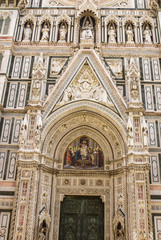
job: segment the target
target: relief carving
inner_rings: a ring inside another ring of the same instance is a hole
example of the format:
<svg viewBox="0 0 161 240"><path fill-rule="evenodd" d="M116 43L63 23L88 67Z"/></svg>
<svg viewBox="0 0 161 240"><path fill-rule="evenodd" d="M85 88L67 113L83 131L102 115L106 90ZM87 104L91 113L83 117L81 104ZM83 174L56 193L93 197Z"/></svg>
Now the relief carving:
<svg viewBox="0 0 161 240"><path fill-rule="evenodd" d="M104 103L105 104L111 104L111 103L108 96L106 91L97 79L88 64L86 64L73 82L68 86L64 92L64 95L62 101L58 104L64 104L71 101L83 99L88 99Z"/></svg>

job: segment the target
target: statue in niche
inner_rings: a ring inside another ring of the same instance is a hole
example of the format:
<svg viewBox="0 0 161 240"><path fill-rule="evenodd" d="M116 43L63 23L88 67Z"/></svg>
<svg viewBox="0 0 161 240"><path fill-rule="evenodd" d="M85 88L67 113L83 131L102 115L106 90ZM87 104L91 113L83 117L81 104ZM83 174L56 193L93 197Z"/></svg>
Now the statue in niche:
<svg viewBox="0 0 161 240"><path fill-rule="evenodd" d="M88 19L85 24L82 28L81 36L81 40L89 39L93 39L94 37L94 33L93 35L94 30L93 32L93 27L91 23L89 23Z"/></svg>
<svg viewBox="0 0 161 240"><path fill-rule="evenodd" d="M145 44L146 43L152 43L151 36L152 36L151 31L147 25L144 31L143 32L143 36Z"/></svg>
<svg viewBox="0 0 161 240"><path fill-rule="evenodd" d="M66 38L67 30L64 24L60 29L60 40L58 41L65 42L66 42Z"/></svg>
<svg viewBox="0 0 161 240"><path fill-rule="evenodd" d="M137 100L139 96L138 84L136 79L134 78L133 77L131 84L131 95L134 100Z"/></svg>
<svg viewBox="0 0 161 240"><path fill-rule="evenodd" d="M45 42L49 41L49 33L50 31L46 23L42 29L42 34L41 41L47 41Z"/></svg>
<svg viewBox="0 0 161 240"><path fill-rule="evenodd" d="M116 32L114 28L112 27L114 26L111 26L109 31L108 32L109 39L108 42L111 43L116 43Z"/></svg>
<svg viewBox="0 0 161 240"><path fill-rule="evenodd" d="M143 135L143 143L144 147L147 147L148 145L148 129L147 124L144 118L143 121L142 129Z"/></svg>
<svg viewBox="0 0 161 240"><path fill-rule="evenodd" d="M133 128L132 123L130 118L129 116L128 124L127 124L128 138L128 146L133 146Z"/></svg>
<svg viewBox="0 0 161 240"><path fill-rule="evenodd" d="M23 41L28 42L30 42L31 41L32 31L31 27L29 23L28 22L24 30L24 37Z"/></svg>
<svg viewBox="0 0 161 240"><path fill-rule="evenodd" d="M128 29L126 31L127 39L127 43L134 43L134 35L132 30L130 26L128 26Z"/></svg>

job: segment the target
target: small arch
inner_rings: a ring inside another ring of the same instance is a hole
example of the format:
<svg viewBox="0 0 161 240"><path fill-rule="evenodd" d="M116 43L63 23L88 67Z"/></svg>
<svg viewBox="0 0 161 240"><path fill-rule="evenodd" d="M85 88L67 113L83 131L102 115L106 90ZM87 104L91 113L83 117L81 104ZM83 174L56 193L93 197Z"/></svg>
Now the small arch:
<svg viewBox="0 0 161 240"><path fill-rule="evenodd" d="M68 26L68 22L64 20L63 20L59 23L58 28L59 28L58 35L58 43L59 41L63 41L67 42L67 36Z"/></svg>
<svg viewBox="0 0 161 240"><path fill-rule="evenodd" d="M44 41L48 42L50 38L50 34L51 24L49 20L44 20L41 24L40 37L40 41Z"/></svg>
<svg viewBox="0 0 161 240"><path fill-rule="evenodd" d="M154 27L154 22L152 18L148 16L143 16L140 20L140 26L144 26L142 25L147 23L150 24L153 29Z"/></svg>
<svg viewBox="0 0 161 240"><path fill-rule="evenodd" d="M125 24L125 42L130 43L136 42L135 35L135 26L133 22L131 21L127 21Z"/></svg>
<svg viewBox="0 0 161 240"><path fill-rule="evenodd" d="M137 22L135 18L132 16L129 15L125 17L122 22L124 27L128 22L131 22L131 24L134 24L132 25L136 27L137 26Z"/></svg>

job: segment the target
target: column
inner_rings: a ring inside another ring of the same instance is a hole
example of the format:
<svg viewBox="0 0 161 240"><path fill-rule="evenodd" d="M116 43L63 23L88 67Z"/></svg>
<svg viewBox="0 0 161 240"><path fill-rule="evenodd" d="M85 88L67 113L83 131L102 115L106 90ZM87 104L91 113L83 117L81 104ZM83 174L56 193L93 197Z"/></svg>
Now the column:
<svg viewBox="0 0 161 240"><path fill-rule="evenodd" d="M22 39L24 27L24 24L22 25L21 26L19 38L20 43L23 39Z"/></svg>
<svg viewBox="0 0 161 240"><path fill-rule="evenodd" d="M58 23L56 23L55 38L55 42L59 41L58 40Z"/></svg>
<svg viewBox="0 0 161 240"><path fill-rule="evenodd" d="M137 30L137 26L135 24L134 29L135 39L135 43L138 43Z"/></svg>
<svg viewBox="0 0 161 240"><path fill-rule="evenodd" d="M124 44L125 42L125 26L123 24L122 29L122 33L123 35L122 36L122 40Z"/></svg>
<svg viewBox="0 0 161 240"><path fill-rule="evenodd" d="M38 28L37 41L38 43L40 40L40 36L41 28L41 24L39 24Z"/></svg>
<svg viewBox="0 0 161 240"><path fill-rule="evenodd" d="M117 42L120 43L120 31L119 22L117 25Z"/></svg>
<svg viewBox="0 0 161 240"><path fill-rule="evenodd" d="M36 27L36 23L34 23L34 26L32 36L31 42L35 41L34 40L35 32Z"/></svg>
<svg viewBox="0 0 161 240"><path fill-rule="evenodd" d="M53 30L53 23L52 21L50 29L50 33L49 42L53 41L52 40Z"/></svg>
<svg viewBox="0 0 161 240"><path fill-rule="evenodd" d="M96 33L96 43L99 44L101 43L101 24L100 26L101 22L99 18L97 21L98 21L97 24L98 31L96 31L95 35ZM98 33L98 37L97 35Z"/></svg>
<svg viewBox="0 0 161 240"><path fill-rule="evenodd" d="M74 33L74 44L77 44L78 42L78 34L79 36L78 32L79 33L78 21L77 17L75 20Z"/></svg>
<svg viewBox="0 0 161 240"><path fill-rule="evenodd" d="M105 22L105 43L107 43L107 22Z"/></svg>
<svg viewBox="0 0 161 240"><path fill-rule="evenodd" d="M140 38L142 45L143 43L143 38L142 29L142 25L140 23Z"/></svg>
<svg viewBox="0 0 161 240"><path fill-rule="evenodd" d="M68 28L67 41L69 44L70 40L70 32L71 26L72 25L68 24Z"/></svg>
<svg viewBox="0 0 161 240"><path fill-rule="evenodd" d="M155 32L155 28L153 26L152 31L153 43L156 44L156 39Z"/></svg>

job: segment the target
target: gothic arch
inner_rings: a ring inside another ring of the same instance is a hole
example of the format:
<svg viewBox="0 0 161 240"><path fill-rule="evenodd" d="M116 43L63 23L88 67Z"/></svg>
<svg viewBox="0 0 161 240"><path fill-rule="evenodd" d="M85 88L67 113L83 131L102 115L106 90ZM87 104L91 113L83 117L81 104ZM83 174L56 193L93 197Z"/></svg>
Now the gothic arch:
<svg viewBox="0 0 161 240"><path fill-rule="evenodd" d="M41 147L43 154L48 157L53 159L61 165L63 157L68 144L67 145L67 140L71 143L74 139L84 135L86 135L91 138L98 142L103 151L103 152L106 157L106 164L110 160L112 161L117 159L121 159L126 153L126 147L125 143L126 135L126 130L123 122L119 116L118 116L110 110L108 114L102 111L101 113L101 108L96 109L95 103L89 102L86 104L90 106L85 106L81 101L81 108L79 107L80 102L77 102L78 106L76 107L76 103L71 103L58 109L45 121L43 125L42 138L44 141Z"/></svg>
<svg viewBox="0 0 161 240"><path fill-rule="evenodd" d="M46 14L42 16L39 21L39 25L40 25L44 22L46 21L50 22L51 25L53 22L53 18L48 14Z"/></svg>
<svg viewBox="0 0 161 240"><path fill-rule="evenodd" d="M119 25L119 20L116 16L112 15L110 15L106 17L105 20L105 25L106 25L111 22L117 23L116 24L118 27Z"/></svg>
<svg viewBox="0 0 161 240"><path fill-rule="evenodd" d="M153 29L154 27L154 22L152 18L148 16L143 16L140 20L140 26L141 26L145 23L149 23Z"/></svg>
<svg viewBox="0 0 161 240"><path fill-rule="evenodd" d="M31 21L35 26L36 24L36 19L33 15L29 13L28 15L27 15L23 18L21 23L22 23L23 26L27 21Z"/></svg>
<svg viewBox="0 0 161 240"><path fill-rule="evenodd" d="M65 14L63 14L59 16L56 21L56 25L58 25L63 21L67 22L68 26L69 25L71 24L71 20L70 17Z"/></svg>
<svg viewBox="0 0 161 240"><path fill-rule="evenodd" d="M137 26L137 22L133 16L127 15L129 16L126 16L123 20L123 26L124 26L129 22L130 22L136 27Z"/></svg>

